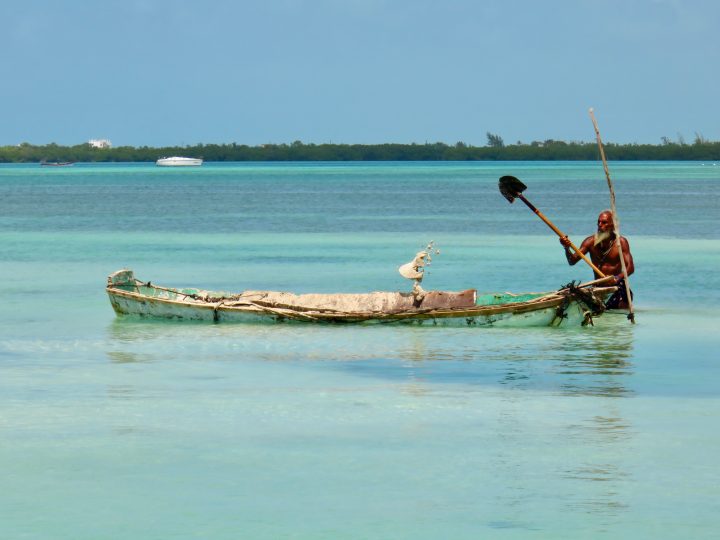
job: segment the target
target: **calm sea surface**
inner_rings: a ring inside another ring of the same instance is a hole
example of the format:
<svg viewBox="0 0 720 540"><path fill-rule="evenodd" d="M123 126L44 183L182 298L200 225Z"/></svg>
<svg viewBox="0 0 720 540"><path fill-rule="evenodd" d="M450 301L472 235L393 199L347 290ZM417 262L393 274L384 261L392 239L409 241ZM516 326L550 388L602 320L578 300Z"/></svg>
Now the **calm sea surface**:
<svg viewBox="0 0 720 540"><path fill-rule="evenodd" d="M611 163L623 233L629 238L638 270L631 280L635 293L638 325L631 325L620 315L607 315L591 328L545 329L220 325L115 318L104 291L106 275L125 266L140 278L165 285L227 290L258 289L330 292L410 289L395 270L433 239L438 249L422 285L432 288L522 292L548 290L592 276L582 263L569 268L556 236L520 202L511 205L498 193L497 178L510 173L529 185L524 195L577 243L594 230L597 213L609 205L606 180L599 163L506 163L206 164L200 168L165 169L146 164L80 164L65 168L0 164L0 272L5 289L0 306L0 539L247 539L718 538L720 510L720 163Z"/></svg>

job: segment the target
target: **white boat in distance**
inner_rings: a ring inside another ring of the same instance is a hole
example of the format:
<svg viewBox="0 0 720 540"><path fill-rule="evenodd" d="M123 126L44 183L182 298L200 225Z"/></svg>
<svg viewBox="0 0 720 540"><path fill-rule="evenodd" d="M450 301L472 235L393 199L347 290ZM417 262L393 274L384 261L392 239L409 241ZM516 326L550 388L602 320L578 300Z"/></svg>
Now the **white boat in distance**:
<svg viewBox="0 0 720 540"><path fill-rule="evenodd" d="M174 167L181 166L199 166L203 164L203 159L199 158L179 157L175 156L173 157L164 157L157 160L156 163L157 166L170 166Z"/></svg>

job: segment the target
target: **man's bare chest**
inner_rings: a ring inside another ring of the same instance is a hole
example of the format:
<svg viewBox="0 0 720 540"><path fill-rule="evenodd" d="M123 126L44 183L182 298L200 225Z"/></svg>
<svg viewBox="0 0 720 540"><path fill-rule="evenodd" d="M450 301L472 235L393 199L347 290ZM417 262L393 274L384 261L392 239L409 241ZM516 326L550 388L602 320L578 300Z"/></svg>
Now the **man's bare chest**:
<svg viewBox="0 0 720 540"><path fill-rule="evenodd" d="M601 264L607 262L613 262L619 260L619 254L616 241L614 242L602 243L592 247L591 251L592 259L599 262Z"/></svg>

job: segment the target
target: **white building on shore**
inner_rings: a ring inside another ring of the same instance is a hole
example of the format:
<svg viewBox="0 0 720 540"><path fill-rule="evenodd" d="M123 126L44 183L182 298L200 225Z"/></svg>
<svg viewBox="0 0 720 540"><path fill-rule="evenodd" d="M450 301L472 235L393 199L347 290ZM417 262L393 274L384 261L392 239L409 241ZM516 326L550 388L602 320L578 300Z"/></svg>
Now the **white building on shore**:
<svg viewBox="0 0 720 540"><path fill-rule="evenodd" d="M110 148L111 146L111 141L107 139L92 139L88 141L88 143L91 147L98 148Z"/></svg>

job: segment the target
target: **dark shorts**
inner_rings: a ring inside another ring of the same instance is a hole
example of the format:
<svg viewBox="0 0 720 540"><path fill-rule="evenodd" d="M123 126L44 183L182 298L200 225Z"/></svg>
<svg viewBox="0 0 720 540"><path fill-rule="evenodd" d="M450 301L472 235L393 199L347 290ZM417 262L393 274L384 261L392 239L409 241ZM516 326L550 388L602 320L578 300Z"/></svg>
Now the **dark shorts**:
<svg viewBox="0 0 720 540"><path fill-rule="evenodd" d="M609 298L605 304L605 309L613 309L628 308L628 303L626 289L625 284L625 280L621 279L617 284L618 290ZM634 297L632 290L630 290L630 296L632 300Z"/></svg>

